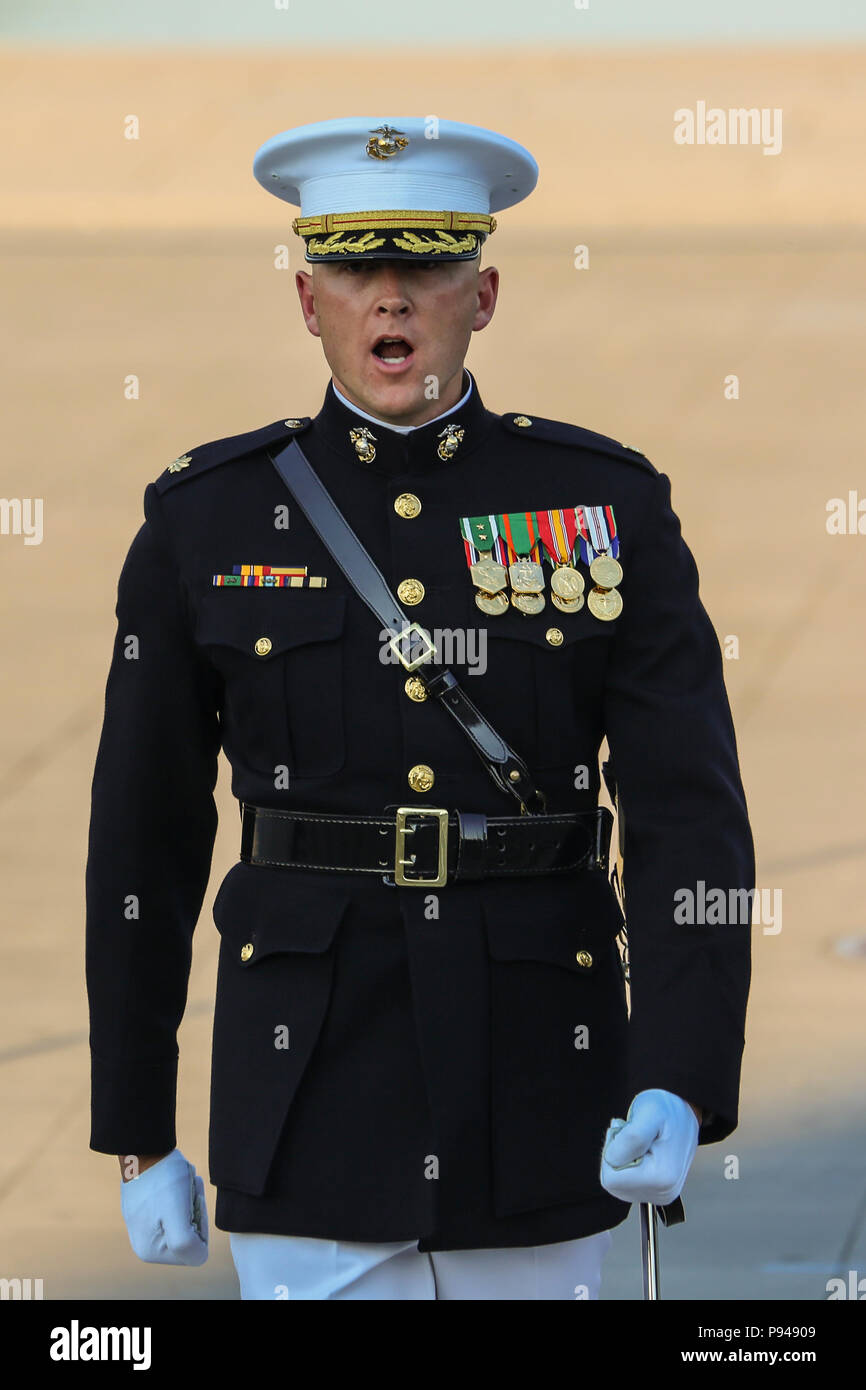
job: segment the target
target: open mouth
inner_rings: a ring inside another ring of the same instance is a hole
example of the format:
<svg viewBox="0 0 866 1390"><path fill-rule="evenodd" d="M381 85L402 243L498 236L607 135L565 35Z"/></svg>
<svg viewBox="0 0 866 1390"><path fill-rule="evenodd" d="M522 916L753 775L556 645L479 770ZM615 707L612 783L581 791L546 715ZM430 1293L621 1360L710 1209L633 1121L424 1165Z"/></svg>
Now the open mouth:
<svg viewBox="0 0 866 1390"><path fill-rule="evenodd" d="M412 344L405 338L397 336L383 336L373 345L372 353L385 368L394 371L403 369L409 364L413 357L414 351Z"/></svg>

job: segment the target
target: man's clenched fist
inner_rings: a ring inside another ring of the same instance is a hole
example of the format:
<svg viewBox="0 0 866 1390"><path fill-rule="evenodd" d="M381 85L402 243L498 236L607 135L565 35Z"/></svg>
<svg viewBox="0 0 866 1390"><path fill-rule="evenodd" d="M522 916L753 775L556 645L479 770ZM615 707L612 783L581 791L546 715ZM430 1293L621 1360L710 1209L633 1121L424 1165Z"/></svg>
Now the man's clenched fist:
<svg viewBox="0 0 866 1390"><path fill-rule="evenodd" d="M626 1120L613 1119L607 1131L601 1164L600 1179L602 1186L613 1195L631 1203L669 1204L680 1194L696 1151L699 1127L696 1115L690 1104L667 1090L654 1089L640 1092L632 1101Z"/></svg>
<svg viewBox="0 0 866 1390"><path fill-rule="evenodd" d="M141 1260L154 1263L198 1266L206 1261L208 1253L208 1224L203 1180L177 1148L132 1179L121 1183L121 1208L133 1250Z"/></svg>

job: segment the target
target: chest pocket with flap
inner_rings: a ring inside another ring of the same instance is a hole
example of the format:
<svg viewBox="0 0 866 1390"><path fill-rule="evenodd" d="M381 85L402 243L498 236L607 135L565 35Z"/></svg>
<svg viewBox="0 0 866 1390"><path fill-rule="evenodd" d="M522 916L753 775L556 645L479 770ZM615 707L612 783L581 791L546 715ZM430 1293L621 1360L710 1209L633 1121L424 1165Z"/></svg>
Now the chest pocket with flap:
<svg viewBox="0 0 866 1390"><path fill-rule="evenodd" d="M586 605L576 613L563 613L551 604L548 589L546 606L540 614L525 615L513 607L500 616L485 616L469 598L474 617L466 620L487 630L485 675L468 678L465 683L469 695L477 694L479 707L489 716L519 754L528 760L533 768L569 766L601 707L608 653L620 620L605 622L595 618ZM550 642L546 633L555 628L563 639Z"/></svg>
<svg viewBox="0 0 866 1390"><path fill-rule="evenodd" d="M194 635L223 677L225 692L226 749L237 753L272 778L277 765L286 764L292 777L324 776L340 770L345 760L345 731L343 701L343 638L346 596L319 590L216 588L202 596Z"/></svg>

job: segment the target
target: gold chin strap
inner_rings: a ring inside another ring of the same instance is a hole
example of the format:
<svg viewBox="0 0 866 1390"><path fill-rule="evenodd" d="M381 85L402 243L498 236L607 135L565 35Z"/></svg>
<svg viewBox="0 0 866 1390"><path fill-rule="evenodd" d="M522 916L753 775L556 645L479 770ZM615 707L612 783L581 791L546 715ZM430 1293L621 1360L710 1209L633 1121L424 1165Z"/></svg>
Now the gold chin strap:
<svg viewBox="0 0 866 1390"><path fill-rule="evenodd" d="M441 210L381 210L327 214L294 218L291 230L304 237L358 231L387 232L408 229L416 233L423 232L461 233L474 232L489 235L496 229L496 218L489 214Z"/></svg>

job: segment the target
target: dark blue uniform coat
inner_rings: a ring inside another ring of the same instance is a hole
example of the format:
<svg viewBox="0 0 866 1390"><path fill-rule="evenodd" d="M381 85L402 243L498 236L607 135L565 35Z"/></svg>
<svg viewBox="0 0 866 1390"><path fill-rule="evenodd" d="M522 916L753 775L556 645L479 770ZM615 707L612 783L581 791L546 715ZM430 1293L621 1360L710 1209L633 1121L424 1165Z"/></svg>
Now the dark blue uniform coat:
<svg viewBox="0 0 866 1390"><path fill-rule="evenodd" d="M631 1018L615 939L622 919L606 875L592 872L452 884L436 890L387 885L379 876L236 864L220 885L213 916L221 938L213 1043L210 1161L218 1228L369 1241L419 1238L421 1249L529 1245L588 1235L622 1222L629 1207L603 1190L597 1173L606 1126L642 1088L664 1087L707 1111L699 1142L721 1141L735 1129L749 972L749 922L683 925L676 920L677 890L754 888L753 848L717 637L699 597L697 569L671 505L670 480L636 451L570 424L489 413L476 391L450 419L465 435L450 461L437 456L441 420L402 435L371 425L342 404L329 385L321 413L202 446L144 490L145 518L119 576L117 634L93 783L87 878L87 978L91 1009L92 1149L113 1153L162 1153L175 1146L176 1032L184 1011L193 933L208 882L217 817L213 797L220 746L231 763L234 796L259 806L354 814L406 803L513 816L517 806L495 786L460 730L434 700L412 701L402 668L380 661L379 627L295 504L268 457L294 435L391 586L415 577L426 592L411 614L428 629L486 634L486 669L476 675L452 653L467 692L531 768L554 813L596 807L600 741L609 738L625 810ZM588 611L486 616L476 607L458 524L460 516L580 505L612 505L621 541L623 614L605 623ZM326 588L215 588L212 577L242 563L306 567ZM361 463L348 434L357 425L372 428L377 458ZM434 769L433 788L413 793L406 775L418 763ZM417 517L399 516L393 501L407 491L422 502Z"/></svg>

